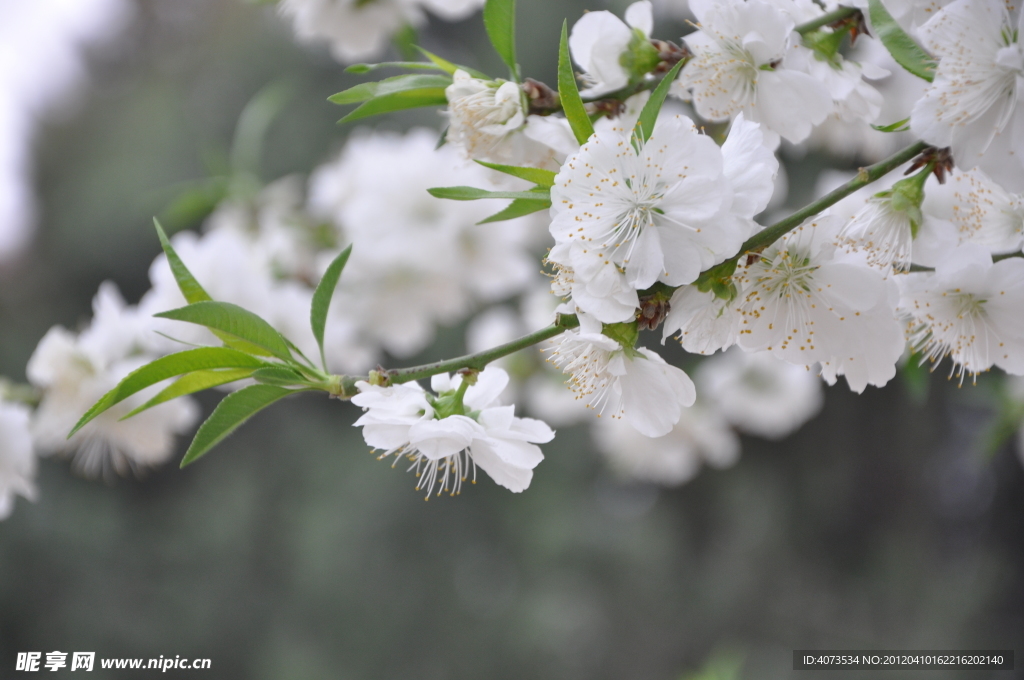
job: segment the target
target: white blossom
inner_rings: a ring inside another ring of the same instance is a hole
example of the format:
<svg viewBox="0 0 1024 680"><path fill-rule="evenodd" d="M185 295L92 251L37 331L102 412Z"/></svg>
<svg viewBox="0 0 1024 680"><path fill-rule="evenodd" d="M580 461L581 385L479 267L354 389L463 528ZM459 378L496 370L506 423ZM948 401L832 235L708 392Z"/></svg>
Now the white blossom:
<svg viewBox="0 0 1024 680"><path fill-rule="evenodd" d="M962 380L965 374L975 375L996 366L1013 375L1024 374L1024 285L1024 259L1010 258L993 264L991 256L984 247L968 243L950 252L936 267L934 272L912 273L899 279L901 295L898 311L907 318L907 334L912 345L928 360L937 362L947 355L955 362L951 372Z"/></svg>
<svg viewBox="0 0 1024 680"><path fill-rule="evenodd" d="M372 448L385 450L378 458L395 457L394 465L404 456L418 478L417 491L458 494L464 481L476 479L476 468L480 467L498 484L517 493L529 487L533 470L544 458L537 444L550 441L555 434L540 420L514 417L514 406L502 406L495 403L508 382L508 375L499 368L489 367L477 375L477 382L465 389L463 401L465 413L442 413L461 387L462 376L434 375L430 384L437 396L429 395L416 382L385 387L375 386L363 381L356 383L361 392L351 400L366 411L354 424L363 428L364 439Z"/></svg>
<svg viewBox="0 0 1024 680"><path fill-rule="evenodd" d="M943 185L932 181L927 186L923 204L924 222L915 243L914 262L933 267L949 248L968 242L983 246L994 255L1020 251L1024 242L1024 196L1007 191L979 168L963 172L954 172Z"/></svg>
<svg viewBox="0 0 1024 680"><path fill-rule="evenodd" d="M864 250L869 264L887 272L894 268L899 271L910 270L912 247L916 227L910 211L897 204L897 197L890 192L884 192L870 198L865 205L839 232L840 243L854 250ZM921 224L920 209L916 207L917 224Z"/></svg>
<svg viewBox="0 0 1024 680"><path fill-rule="evenodd" d="M694 403L696 393L692 380L680 369L667 363L656 353L646 348L625 348L619 341L605 335L584 315L581 328L564 333L548 359L569 376L568 384L578 397L601 416L624 419L638 431L653 438L668 433L679 419L684 409Z"/></svg>
<svg viewBox="0 0 1024 680"><path fill-rule="evenodd" d="M123 421L119 419L154 395L156 387L138 393L107 410L68 439L67 435L85 412L130 372L140 367L154 357L140 353L141 347L137 341L140 318L136 310L126 306L113 286L105 285L96 296L93 322L81 335L76 335L59 326L52 328L40 342L29 361L26 371L29 381L44 392L41 401L33 416L32 433L37 451L42 455L57 453L72 455L75 468L89 476L127 473L163 463L173 452L176 434L184 433L197 419L198 409L194 401L185 397L161 404Z"/></svg>
<svg viewBox="0 0 1024 680"><path fill-rule="evenodd" d="M691 480L699 471L703 462L717 468L729 467L737 461L740 453L740 441L723 417L714 409L699 403L684 410L680 418L667 434L659 437L648 437L618 420L600 420L595 429L594 441L614 472L627 479L669 486L678 486Z"/></svg>
<svg viewBox="0 0 1024 680"><path fill-rule="evenodd" d="M805 50L794 37L795 19L780 8L761 0L720 0L712 3L692 3L691 8L699 20L700 30L685 37L686 43L695 56L684 68L674 88L675 94L685 99L691 98L698 114L707 120L718 121L729 120L742 111L749 120L761 122L767 129L792 142L802 141L810 134L812 127L824 121L833 108L832 99L824 85L799 69L790 68L793 51Z"/></svg>
<svg viewBox="0 0 1024 680"><path fill-rule="evenodd" d="M482 0L282 0L280 11L292 20L295 33L300 40L311 42L328 41L334 58L346 63L378 56L385 50L391 37L406 25L419 26L427 22L423 7L448 21L463 19L483 5Z"/></svg>
<svg viewBox="0 0 1024 680"><path fill-rule="evenodd" d="M0 399L0 521L9 516L14 509L15 497L19 495L29 500L35 500L36 492L34 481L36 470L36 461L30 429L31 410L23 404Z"/></svg>
<svg viewBox="0 0 1024 680"><path fill-rule="evenodd" d="M700 292L694 285L679 287L673 294L670 300L670 309L663 323L663 342L674 333L678 332L678 340L688 352L707 355L732 346L737 341L741 316L735 301L728 301L718 297L712 292Z"/></svg>
<svg viewBox="0 0 1024 680"><path fill-rule="evenodd" d="M786 363L765 352L747 353L734 349L702 363L695 377L703 398L714 404L716 409L731 423L744 433L774 439L782 439L795 431L818 413L824 401L821 379L806 367Z"/></svg>
<svg viewBox="0 0 1024 680"><path fill-rule="evenodd" d="M494 161L505 160L510 152L503 153L499 148L508 140L509 135L523 126L526 118L523 108L523 94L518 83L508 81L500 82L475 78L461 69L455 72L452 84L446 88L445 93L448 103L449 126L447 140L463 147L471 158Z"/></svg>
<svg viewBox="0 0 1024 680"><path fill-rule="evenodd" d="M551 231L557 245L548 258L567 271L574 301L582 309L608 323L628 320L636 306L634 290L645 289L657 281L676 286L694 281L700 272L734 254L741 244L757 227L752 217L768 203L778 165L772 153L764 147L758 126L739 119L724 148L698 132L690 119L678 116L659 121L650 139L637 150L631 145L629 135L615 130L598 132L562 167L552 188Z"/></svg>
<svg viewBox="0 0 1024 680"><path fill-rule="evenodd" d="M836 250L835 241L838 223L834 218L825 217L805 223L769 247L743 272L744 284L739 308L742 316L738 344L747 351L768 351L787 362L805 366L820 362L822 374L831 385L838 375L845 375L851 390L862 392L867 384L882 386L895 375L895 363L903 351L904 343L900 328L894 317L894 284L880 272Z"/></svg>
<svg viewBox="0 0 1024 680"><path fill-rule="evenodd" d="M1010 138L1000 142L1019 150L1024 137L1017 136L1017 127L1024 124L1024 116L1017 106L1021 79L1024 75L1024 53L1018 38L1019 26L1011 18L1004 3L987 0L957 0L940 11L919 30L926 47L939 58L933 83L911 113L911 129L923 140L938 147L950 146L959 168L968 169L976 166L999 132L1008 131Z"/></svg>
<svg viewBox="0 0 1024 680"><path fill-rule="evenodd" d="M310 211L335 226L339 242L352 244L353 250L337 292L332 312L355 322L364 342L405 358L423 349L432 338L437 325L452 323L469 314L476 303L501 300L525 288L536 277L537 265L528 248L542 232L528 217L487 226L475 224L500 209L490 201L444 201L427 194L427 188L460 185L489 186L489 170L468 162L451 146L435 150L437 133L420 128L403 135L381 133L352 139L338 159L317 169L310 181Z"/></svg>
<svg viewBox="0 0 1024 680"><path fill-rule="evenodd" d="M573 25L568 41L569 47L573 60L583 68L582 80L585 86L580 92L581 96L595 98L624 88L633 76L623 64L623 56L636 36L636 30L647 40L653 29L652 6L650 0L641 0L630 5L625 12L625 22L607 10L587 12Z"/></svg>

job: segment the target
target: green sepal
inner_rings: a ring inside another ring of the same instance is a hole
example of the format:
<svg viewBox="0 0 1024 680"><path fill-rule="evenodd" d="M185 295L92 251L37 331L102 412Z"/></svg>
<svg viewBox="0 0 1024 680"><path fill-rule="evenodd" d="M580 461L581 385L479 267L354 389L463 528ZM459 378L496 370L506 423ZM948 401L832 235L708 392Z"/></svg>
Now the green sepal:
<svg viewBox="0 0 1024 680"><path fill-rule="evenodd" d="M564 114L579 144L583 145L594 133L593 125L585 109L578 89L569 54L567 39L567 24L564 20L560 38L558 64L558 92Z"/></svg>
<svg viewBox="0 0 1024 680"><path fill-rule="evenodd" d="M886 48L897 63L912 74L929 82L933 82L935 71L936 63L930 55L908 35L904 31L888 12L880 0L869 0L869 14L872 27L876 35Z"/></svg>
<svg viewBox="0 0 1024 680"><path fill-rule="evenodd" d="M841 68L842 62L839 56L839 51L845 36L848 30L828 31L823 29L819 29L802 35L802 42L805 47L811 49L817 59L825 62L836 68Z"/></svg>
<svg viewBox="0 0 1024 680"><path fill-rule="evenodd" d="M168 355L155 360L131 372L92 406L81 418L68 435L68 439L90 421L111 407L142 390L163 380L194 371L224 368L238 368L255 369L267 366L268 363L249 354L234 349L223 347L201 347Z"/></svg>
<svg viewBox="0 0 1024 680"><path fill-rule="evenodd" d="M253 415L267 406L297 391L273 385L258 384L249 386L228 395L220 402L208 418L199 428L180 465L182 468L198 459L243 424Z"/></svg>
<svg viewBox="0 0 1024 680"><path fill-rule="evenodd" d="M602 330L602 334L616 341L626 350L632 350L635 346L639 338L639 331L638 324L635 322L627 322L608 324L603 324Z"/></svg>
<svg viewBox="0 0 1024 680"><path fill-rule="evenodd" d="M655 69L662 62L658 49L653 46L649 38L638 28L633 27L630 41L626 49L620 54L619 63L629 76L631 82L636 82Z"/></svg>

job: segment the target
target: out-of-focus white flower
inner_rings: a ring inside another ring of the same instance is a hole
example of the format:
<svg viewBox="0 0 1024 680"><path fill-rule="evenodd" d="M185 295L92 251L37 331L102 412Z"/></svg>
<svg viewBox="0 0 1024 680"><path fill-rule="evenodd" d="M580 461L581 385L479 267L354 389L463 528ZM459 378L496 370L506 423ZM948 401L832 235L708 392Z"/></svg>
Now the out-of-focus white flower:
<svg viewBox="0 0 1024 680"><path fill-rule="evenodd" d="M581 96L594 98L610 93L625 87L635 75L628 67L631 43L636 43L639 50L645 45L654 57L654 65L657 65L657 50L648 44L653 27L652 6L649 0L641 0L630 5L625 12L625 22L606 10L585 13L573 26L568 42L573 60L583 68L582 80L585 86L580 92Z"/></svg>
<svg viewBox="0 0 1024 680"><path fill-rule="evenodd" d="M738 344L748 351L767 351L787 362L804 366L820 362L823 375L831 385L838 375L845 375L852 391L862 392L867 384L882 386L895 375L895 365L904 348L903 335L894 317L895 285L880 272L836 251L835 242L838 224L836 219L825 217L806 223L769 247L741 274L745 281L739 307L742 317Z"/></svg>
<svg viewBox="0 0 1024 680"><path fill-rule="evenodd" d="M469 314L478 302L497 301L523 290L536 276L537 264L529 249L543 228L528 218L507 221L492 229L475 225L497 210L489 201L464 202L437 199L426 193L429 187L464 185L489 186L489 171L464 159L456 149L446 146L436 150L436 133L420 128L403 136L383 133L351 139L339 159L315 170L310 182L310 203L313 214L334 224L340 243L352 243L353 251L335 296L335 312L356 323L365 341L404 358L422 350L433 336L436 324L453 322Z"/></svg>
<svg viewBox="0 0 1024 680"><path fill-rule="evenodd" d="M977 165L998 133L1007 131L1009 138L1001 141L1019 150L1024 140L1019 134L1024 131L1024 108L1018 106L1021 80L1024 76L1024 52L1019 41L1019 26L1011 18L1004 3L987 0L958 0L942 9L919 30L926 47L939 58L933 83L911 113L911 129L923 140L938 147L951 147L958 167L968 169Z"/></svg>
<svg viewBox="0 0 1024 680"><path fill-rule="evenodd" d="M943 185L933 181L927 185L923 204L924 222L914 245L914 262L933 267L949 247L969 242L984 246L994 255L1020 251L1024 242L1024 196L1007 191L979 168L963 172L954 172Z"/></svg>
<svg viewBox="0 0 1024 680"><path fill-rule="evenodd" d="M51 329L40 342L29 361L26 371L30 382L44 393L32 421L32 435L38 452L43 455L58 453L73 455L75 468L89 476L136 471L164 462L174 450L174 435L183 433L193 425L199 414L194 400L183 398L164 403L123 421L119 419L154 395L155 387L132 396L104 412L69 439L67 434L86 411L130 372L145 364L151 357L140 353L141 348L136 339L139 326L139 316L136 310L125 305L113 285L104 285L94 303L94 318L90 327L78 336L58 326Z"/></svg>
<svg viewBox="0 0 1024 680"><path fill-rule="evenodd" d="M475 78L460 69L455 72L452 84L446 88L445 93L448 103L449 128L447 138L449 142L462 146L471 158L496 161L504 160L511 152L502 153L499 148L509 141L509 135L523 127L526 118L523 108L523 94L518 83L507 81L502 82Z"/></svg>
<svg viewBox="0 0 1024 680"><path fill-rule="evenodd" d="M483 5L482 0L282 0L280 11L292 20L296 35L301 40L311 42L328 41L333 57L345 63L377 56L384 52L391 37L406 25L419 26L426 22L424 7L447 21L463 19Z"/></svg>
<svg viewBox="0 0 1024 680"><path fill-rule="evenodd" d="M595 324L584 315L579 328L563 334L548 359L570 377L568 383L572 390L601 416L624 419L641 433L651 437L662 436L670 431L685 408L693 405L696 395L694 384L684 371L667 363L656 353L646 348L626 348L616 340L601 333L599 324Z"/></svg>
<svg viewBox="0 0 1024 680"><path fill-rule="evenodd" d="M698 473L703 462L717 468L729 467L737 461L740 453L740 442L718 411L698 404L681 412L681 417L668 433L660 437L648 437L616 420L601 420L596 424L594 441L616 473L628 479L653 483L666 486L677 486L687 482Z"/></svg>
<svg viewBox="0 0 1024 680"><path fill-rule="evenodd" d="M15 502L15 496L19 495L29 500L35 500L36 492L34 481L36 469L36 462L30 430L30 409L23 404L0 400L0 521L9 516L13 510Z"/></svg>
<svg viewBox="0 0 1024 680"><path fill-rule="evenodd" d="M735 349L702 363L695 377L702 394L731 423L745 433L772 439L781 439L795 431L819 412L824 400L821 379L807 368L780 361L768 353L746 353Z"/></svg>
<svg viewBox="0 0 1024 680"><path fill-rule="evenodd" d="M758 227L752 219L769 201L778 162L765 146L757 125L739 119L724 148L698 132L690 119L678 116L660 121L647 143L635 151L628 135L615 130L596 133L561 169L552 188L551 231L557 245L547 258L571 273L570 286L575 303L608 324L629 319L636 304L633 290L644 289L659 281L676 286L694 281L700 272L734 254L742 242Z"/></svg>
<svg viewBox="0 0 1024 680"><path fill-rule="evenodd" d="M496 483L515 492L525 491L532 479L532 471L544 458L537 444L549 441L555 436L548 426L539 420L514 417L514 406L498 406L494 402L508 383L508 375L499 368L489 367L478 375L475 385L462 386L462 376L435 375L430 383L437 396L426 393L415 383L381 387L359 382L360 393L351 400L366 411L354 425L363 427L364 439L372 448L385 450L378 458L395 457L395 464L402 456L408 459L419 480L416 488L440 494L447 490L453 495L460 492L462 483L471 477L474 484L476 467L483 469ZM462 403L461 413L448 413L457 403Z"/></svg>
<svg viewBox="0 0 1024 680"><path fill-rule="evenodd" d="M742 111L749 120L761 122L766 129L792 142L802 141L809 135L813 126L822 123L832 110L833 102L825 86L806 73L789 67L792 50L805 50L794 37L795 19L780 8L761 0L721 0L713 3L691 3L691 8L699 20L700 30L683 38L695 56L684 68L672 91L678 96L692 100L698 114L707 120L718 121L729 120Z"/></svg>
<svg viewBox="0 0 1024 680"><path fill-rule="evenodd" d="M984 247L969 243L952 250L936 267L934 272L913 273L899 278L901 297L897 311L907 318L907 334L911 344L929 360L937 362L947 355L955 362L952 371L962 380L965 374L975 375L996 366L1013 375L1024 374L1024 282L1024 259L1010 258L993 264L991 256Z"/></svg>

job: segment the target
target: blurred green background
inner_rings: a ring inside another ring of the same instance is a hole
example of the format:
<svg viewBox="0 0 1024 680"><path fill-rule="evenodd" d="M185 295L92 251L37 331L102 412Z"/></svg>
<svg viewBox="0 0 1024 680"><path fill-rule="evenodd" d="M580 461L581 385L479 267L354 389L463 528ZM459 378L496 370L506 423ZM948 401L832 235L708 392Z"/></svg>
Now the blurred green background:
<svg viewBox="0 0 1024 680"><path fill-rule="evenodd" d="M829 390L824 412L783 444L744 439L742 460L728 471L705 470L692 482L674 491L617 482L603 467L584 429L562 428L527 493L514 496L485 479L459 496L423 502L411 476L375 460L352 425L357 409L318 396L289 401L262 414L200 463L180 472L174 464L108 485L73 477L64 460L41 460L37 503L22 501L0 529L0 677L12 677L17 651L96 651L98 657L205 657L213 669L176 675L225 679L462 678L686 678L706 667L741 666L739 672L699 677L893 679L905 674L847 671L840 674L791 671L793 648L897 649L1014 648L1024 640L1024 474L1010 442L984 457L976 444L990 420L988 375L977 389L949 384L939 370L924 403L913 400L900 380L857 397L841 385ZM177 183L203 177L210 162L227 153L238 114L253 95L272 81L292 85L292 101L270 129L262 171L266 179L309 170L341 145L348 130L334 126L340 112L325 97L357 82L320 49L299 48L273 9L231 0L147 0L123 40L92 55L92 81L82 107L65 121L44 126L37 147L41 222L31 251L0 273L0 373L21 380L33 347L52 324L80 325L100 281L112 279L132 303L148 288L147 268L160 249L149 222L169 202ZM576 20L586 5L521 0L519 35L524 74L552 83L560 20ZM421 36L427 49L500 73L477 16L458 24L432 23ZM789 165L794 200L806 198L821 158ZM461 329L448 329L423 357L432 360L461 350ZM915 672L913 678L1023 678L1020 672ZM439 116L429 111L386 119L380 125L401 129L417 121L439 126ZM154 673L95 669L91 677L154 677ZM674 39L684 27L659 21L656 36Z"/></svg>

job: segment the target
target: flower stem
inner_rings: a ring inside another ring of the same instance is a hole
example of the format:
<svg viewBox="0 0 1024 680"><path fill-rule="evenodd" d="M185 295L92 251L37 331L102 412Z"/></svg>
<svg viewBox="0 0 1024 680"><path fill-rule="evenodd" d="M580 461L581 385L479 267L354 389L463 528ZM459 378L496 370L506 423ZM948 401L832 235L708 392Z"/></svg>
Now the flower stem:
<svg viewBox="0 0 1024 680"><path fill-rule="evenodd" d="M839 21L853 15L860 10L854 7L848 7L842 6L834 10L827 13L811 21L796 26L794 30L802 35L811 32L829 24Z"/></svg>
<svg viewBox="0 0 1024 680"><path fill-rule="evenodd" d="M873 182L912 159L929 146L923 142L918 142L871 166L860 169L857 177L793 214L756 234L743 244L738 254L726 261L735 263L748 252L759 252L812 216L831 206L860 188ZM407 368L390 370L383 373L388 384L400 384L466 368L483 370L490 362L557 336L567 330L577 327L579 322L576 316L560 314L552 325L491 349L455 358ZM353 396L359 392L354 383L367 378L340 376L340 388L333 395L345 398Z"/></svg>
<svg viewBox="0 0 1024 680"><path fill-rule="evenodd" d="M860 169L856 177L789 216L757 233L743 243L738 254L733 259L737 260L745 254L751 252L759 252L764 249L811 217L830 207L859 189L872 183L915 157L928 147L927 143L919 141L883 160L873 165Z"/></svg>

